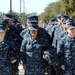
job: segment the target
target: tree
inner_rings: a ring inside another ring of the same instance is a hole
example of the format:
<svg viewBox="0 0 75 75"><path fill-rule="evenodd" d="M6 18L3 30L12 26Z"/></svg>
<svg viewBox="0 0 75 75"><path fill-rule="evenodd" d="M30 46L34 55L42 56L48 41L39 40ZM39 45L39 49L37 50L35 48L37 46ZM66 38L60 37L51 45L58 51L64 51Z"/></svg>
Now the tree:
<svg viewBox="0 0 75 75"><path fill-rule="evenodd" d="M55 17L53 18L55 18L57 14L63 12L59 10L61 10L61 5L59 0L58 2L54 2L48 5L44 10L45 11L38 16L42 17L42 20L46 22L48 22L50 19L51 18Z"/></svg>
<svg viewBox="0 0 75 75"><path fill-rule="evenodd" d="M16 18L23 24L25 23L26 19L26 14L24 13L25 12L21 13L21 15L17 12L12 11L12 15ZM7 13L10 14L10 11Z"/></svg>
<svg viewBox="0 0 75 75"><path fill-rule="evenodd" d="M75 6L75 0L59 0L62 2L62 6L64 13L68 15L73 18L74 16L75 18L75 8L74 10Z"/></svg>

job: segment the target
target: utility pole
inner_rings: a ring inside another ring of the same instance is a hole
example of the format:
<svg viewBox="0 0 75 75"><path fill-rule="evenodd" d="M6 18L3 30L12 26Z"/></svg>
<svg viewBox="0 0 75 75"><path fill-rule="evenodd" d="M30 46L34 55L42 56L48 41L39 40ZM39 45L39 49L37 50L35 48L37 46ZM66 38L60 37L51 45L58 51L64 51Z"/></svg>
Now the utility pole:
<svg viewBox="0 0 75 75"><path fill-rule="evenodd" d="M10 13L12 16L12 0L10 0Z"/></svg>
<svg viewBox="0 0 75 75"><path fill-rule="evenodd" d="M20 17L21 15L21 0L20 1Z"/></svg>
<svg viewBox="0 0 75 75"><path fill-rule="evenodd" d="M23 18L23 23L25 23L25 1L23 0L23 16L22 14Z"/></svg>
<svg viewBox="0 0 75 75"><path fill-rule="evenodd" d="M25 1L23 0L23 11L25 14Z"/></svg>
<svg viewBox="0 0 75 75"><path fill-rule="evenodd" d="M21 20L22 17L21 12L21 0L20 1L20 22L22 22L22 18Z"/></svg>

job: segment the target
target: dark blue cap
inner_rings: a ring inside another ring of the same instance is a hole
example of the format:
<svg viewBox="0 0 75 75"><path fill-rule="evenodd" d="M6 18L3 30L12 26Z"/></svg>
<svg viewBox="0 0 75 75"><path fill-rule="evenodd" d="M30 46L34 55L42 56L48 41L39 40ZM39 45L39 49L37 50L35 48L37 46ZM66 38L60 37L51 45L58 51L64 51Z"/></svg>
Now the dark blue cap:
<svg viewBox="0 0 75 75"><path fill-rule="evenodd" d="M66 24L66 21L68 20L64 19L63 19L62 23L65 24Z"/></svg>
<svg viewBox="0 0 75 75"><path fill-rule="evenodd" d="M21 23L17 20L19 19L14 19L13 23L19 24Z"/></svg>
<svg viewBox="0 0 75 75"><path fill-rule="evenodd" d="M29 30L38 30L38 25L36 24L30 24L29 26Z"/></svg>
<svg viewBox="0 0 75 75"><path fill-rule="evenodd" d="M70 29L75 28L75 21L72 19L68 19L66 22L67 27Z"/></svg>
<svg viewBox="0 0 75 75"><path fill-rule="evenodd" d="M27 18L27 22L33 23L34 22L38 23L38 16L28 16Z"/></svg>
<svg viewBox="0 0 75 75"><path fill-rule="evenodd" d="M51 23L55 25L59 24L58 23L56 19L55 18L51 18L49 22L50 23Z"/></svg>
<svg viewBox="0 0 75 75"><path fill-rule="evenodd" d="M60 13L56 16L59 18L65 15L61 13Z"/></svg>
<svg viewBox="0 0 75 75"><path fill-rule="evenodd" d="M9 18L14 18L12 15L8 14L4 15Z"/></svg>
<svg viewBox="0 0 75 75"><path fill-rule="evenodd" d="M62 23L65 24L66 24L66 22L69 18L69 16L65 15L61 17Z"/></svg>
<svg viewBox="0 0 75 75"><path fill-rule="evenodd" d="M3 14L1 18L4 19L14 19L14 16L13 16L9 14Z"/></svg>
<svg viewBox="0 0 75 75"><path fill-rule="evenodd" d="M6 25L7 27L9 24L7 19L6 19L1 22L1 23Z"/></svg>
<svg viewBox="0 0 75 75"><path fill-rule="evenodd" d="M58 25L59 24L56 20L54 23L54 25Z"/></svg>

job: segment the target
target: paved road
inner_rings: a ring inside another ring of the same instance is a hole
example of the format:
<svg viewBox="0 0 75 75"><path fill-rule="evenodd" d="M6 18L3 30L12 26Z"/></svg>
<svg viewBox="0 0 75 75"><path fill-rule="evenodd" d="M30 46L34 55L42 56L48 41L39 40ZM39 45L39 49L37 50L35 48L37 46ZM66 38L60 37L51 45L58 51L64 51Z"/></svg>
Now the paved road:
<svg viewBox="0 0 75 75"><path fill-rule="evenodd" d="M19 68L19 75L24 75L24 71L22 65L20 63Z"/></svg>

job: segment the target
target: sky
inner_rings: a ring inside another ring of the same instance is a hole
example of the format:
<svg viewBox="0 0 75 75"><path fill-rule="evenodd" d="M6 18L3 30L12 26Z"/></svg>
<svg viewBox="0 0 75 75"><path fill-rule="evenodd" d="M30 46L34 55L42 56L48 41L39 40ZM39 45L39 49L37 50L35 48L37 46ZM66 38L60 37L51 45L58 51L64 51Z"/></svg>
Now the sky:
<svg viewBox="0 0 75 75"><path fill-rule="evenodd" d="M21 12L26 11L24 12L28 13L37 12L37 14L41 14L44 10L46 6L47 7L48 4L54 2L58 1L59 0L21 0L21 8L22 8ZM7 13L10 9L10 0L0 0L0 12L2 12ZM16 12L20 13L20 0L12 0L12 10ZM23 2L25 1L25 5L24 6L25 6L25 10L23 9Z"/></svg>

